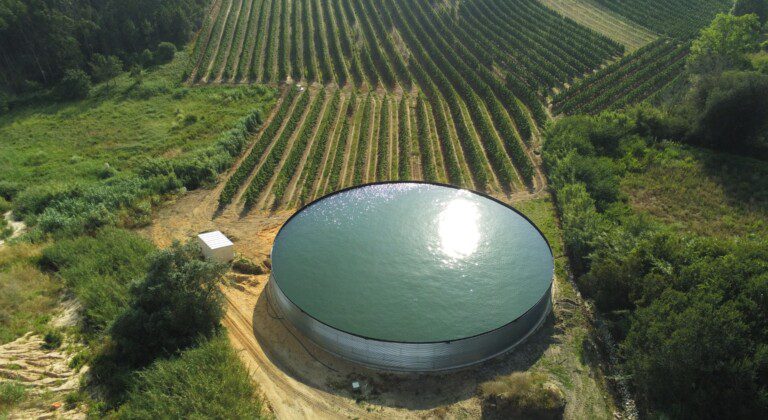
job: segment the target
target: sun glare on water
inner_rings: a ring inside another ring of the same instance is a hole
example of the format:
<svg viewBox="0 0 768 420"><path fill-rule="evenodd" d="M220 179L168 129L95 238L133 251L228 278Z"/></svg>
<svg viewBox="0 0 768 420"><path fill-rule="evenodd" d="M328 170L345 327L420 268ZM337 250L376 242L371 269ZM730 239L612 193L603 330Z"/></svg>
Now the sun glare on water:
<svg viewBox="0 0 768 420"><path fill-rule="evenodd" d="M441 249L443 253L452 258L459 259L465 258L473 254L477 249L480 239L479 223L480 219L480 213L476 204L463 198L457 198L448 203L438 217L438 231L441 244Z"/></svg>

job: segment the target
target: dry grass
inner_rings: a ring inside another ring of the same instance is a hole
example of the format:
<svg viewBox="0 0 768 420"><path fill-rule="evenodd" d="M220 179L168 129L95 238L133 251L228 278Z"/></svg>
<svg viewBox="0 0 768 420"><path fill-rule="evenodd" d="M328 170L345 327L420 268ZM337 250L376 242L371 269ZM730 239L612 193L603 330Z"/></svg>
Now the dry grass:
<svg viewBox="0 0 768 420"><path fill-rule="evenodd" d="M516 372L481 385L480 390L482 396L488 405L492 405L498 415L519 415L527 417L558 417L562 415L566 403L565 394L555 383L547 381L547 376L540 373Z"/></svg>

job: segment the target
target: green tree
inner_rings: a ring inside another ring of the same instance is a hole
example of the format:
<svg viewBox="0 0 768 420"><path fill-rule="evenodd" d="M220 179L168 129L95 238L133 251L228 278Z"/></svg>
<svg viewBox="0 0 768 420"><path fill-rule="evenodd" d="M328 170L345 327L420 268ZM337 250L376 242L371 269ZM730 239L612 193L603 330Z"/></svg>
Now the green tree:
<svg viewBox="0 0 768 420"><path fill-rule="evenodd" d="M91 87L91 81L88 75L83 70L77 69L70 69L65 72L64 76L55 89L55 93L58 98L65 100L84 99L89 95Z"/></svg>
<svg viewBox="0 0 768 420"><path fill-rule="evenodd" d="M710 26L702 30L699 38L694 41L691 47L691 53L688 59L688 69L695 74L709 74L721 72L727 69L742 68L748 65L745 54L759 50L760 34L761 25L756 15L735 16L719 13Z"/></svg>
<svg viewBox="0 0 768 420"><path fill-rule="evenodd" d="M156 51L154 55L155 61L159 64L166 63L172 61L175 55L176 51L175 45L169 42L161 42L158 46Z"/></svg>
<svg viewBox="0 0 768 420"><path fill-rule="evenodd" d="M749 14L753 14L757 15L761 23L765 23L768 18L768 0L736 0L733 10L733 15L740 16Z"/></svg>
<svg viewBox="0 0 768 420"><path fill-rule="evenodd" d="M193 345L201 338L210 338L218 331L223 313L222 299L219 284L222 276L226 270L226 266L200 260L200 247L191 242L185 245L175 243L171 248L157 252L151 260L147 276L131 290L132 297L128 308L115 322L111 331L113 340L116 344L117 358L127 364L136 367L146 366L158 357L173 355Z"/></svg>
<svg viewBox="0 0 768 420"><path fill-rule="evenodd" d="M91 74L96 82L104 82L113 79L121 73L123 69L123 63L118 57L110 55L103 55L97 53L93 55L91 63L90 62Z"/></svg>
<svg viewBox="0 0 768 420"><path fill-rule="evenodd" d="M696 86L689 99L693 121L693 125L689 140L696 144L728 152L768 158L768 75L752 72L726 72L721 75L703 81Z"/></svg>

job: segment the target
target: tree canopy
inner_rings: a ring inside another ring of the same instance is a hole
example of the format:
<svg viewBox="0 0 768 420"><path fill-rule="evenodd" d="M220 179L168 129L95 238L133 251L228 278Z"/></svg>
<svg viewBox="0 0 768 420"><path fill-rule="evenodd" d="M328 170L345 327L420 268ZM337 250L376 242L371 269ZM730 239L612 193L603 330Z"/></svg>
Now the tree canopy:
<svg viewBox="0 0 768 420"><path fill-rule="evenodd" d="M78 68L88 70L88 64L95 53L114 56L129 64L137 62L139 53L147 48L154 49L164 41L180 46L187 41L201 20L208 2L204 0L75 0L64 2L56 0L0 0L0 86L16 91L30 88L39 83L50 85L57 83L68 69Z"/></svg>
<svg viewBox="0 0 768 420"><path fill-rule="evenodd" d="M760 47L760 34L761 26L757 16L751 14L740 16L736 16L725 14L719 14L709 27L702 30L700 36L693 43L691 47L691 53L688 59L689 68L695 73L704 74L718 72L728 69L744 67L747 63L744 54L757 51Z"/></svg>

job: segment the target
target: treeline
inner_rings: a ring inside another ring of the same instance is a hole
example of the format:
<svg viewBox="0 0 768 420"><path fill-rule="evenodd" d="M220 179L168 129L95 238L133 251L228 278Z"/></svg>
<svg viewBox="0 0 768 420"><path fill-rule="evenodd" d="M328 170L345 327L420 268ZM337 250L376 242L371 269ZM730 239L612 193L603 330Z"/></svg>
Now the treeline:
<svg viewBox="0 0 768 420"><path fill-rule="evenodd" d="M562 222L564 238L573 270L582 293L592 299L608 321L614 337L619 343L621 360L642 411L674 418L757 418L768 409L768 365L764 356L768 343L767 326L768 302L765 298L768 287L768 239L758 236L738 240L705 238L682 233L635 213L620 189L622 180L656 159L674 159L674 153L664 154L665 145L655 130L649 130L652 110L640 109L629 113L566 117L548 129L543 156Z"/></svg>
<svg viewBox="0 0 768 420"><path fill-rule="evenodd" d="M188 41L205 14L208 0L75 0L64 2L56 0L4 0L0 5L0 86L13 92L32 90L39 86L50 86L58 82L67 70L78 69L89 71L95 54L118 57L125 66L136 64L149 65L160 43L169 42L180 48Z"/></svg>
<svg viewBox="0 0 768 420"><path fill-rule="evenodd" d="M572 269L581 291L594 302L619 344L619 359L644 416L668 418L759 418L768 410L768 362L765 356L768 345L768 302L765 298L768 287L768 238L758 233L738 238L704 237L658 221L634 209L622 186L625 180L635 179L654 162L684 161L674 140L727 153L766 159L768 152L768 72L753 63L766 53L760 51L760 25L755 15L740 16L721 15L694 40L686 64L684 89L658 109L646 104L620 112L604 112L594 116L579 115L560 119L546 130L542 156L562 223L564 239ZM714 179L720 179L726 191L731 181L712 170ZM738 218L738 214L721 215Z"/></svg>

